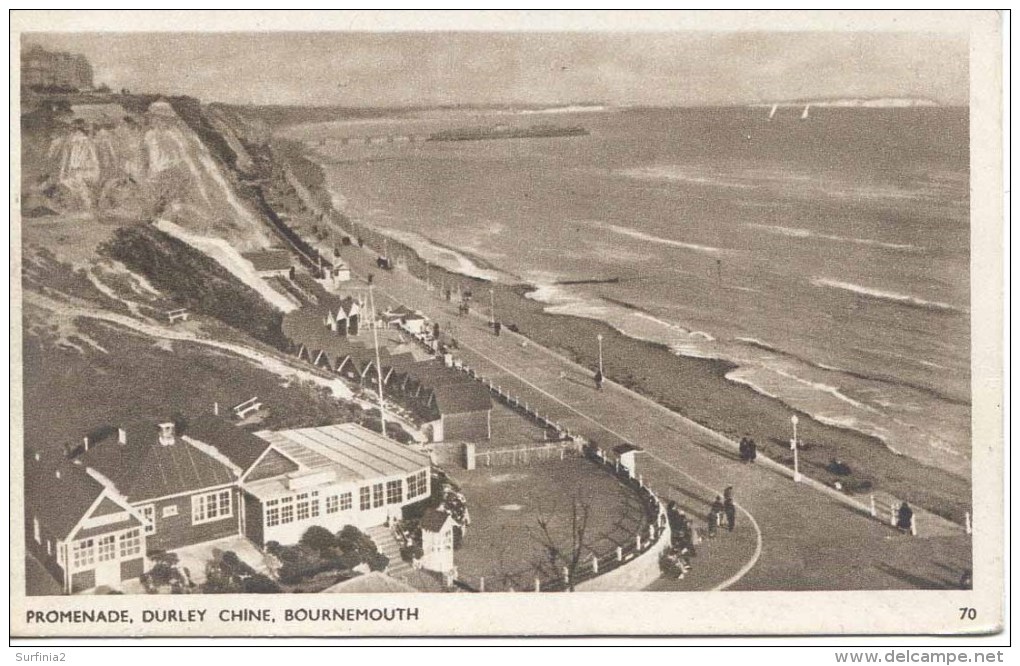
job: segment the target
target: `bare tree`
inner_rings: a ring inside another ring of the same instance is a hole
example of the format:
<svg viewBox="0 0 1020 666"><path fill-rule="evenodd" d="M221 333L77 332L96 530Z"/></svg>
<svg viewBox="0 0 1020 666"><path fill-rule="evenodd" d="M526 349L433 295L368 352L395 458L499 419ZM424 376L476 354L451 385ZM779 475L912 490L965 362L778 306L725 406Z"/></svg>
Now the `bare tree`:
<svg viewBox="0 0 1020 666"><path fill-rule="evenodd" d="M539 528L538 539L545 550L547 560L553 570L553 574L566 570L567 586L570 591L574 591L584 554L591 550L586 541L586 535L588 527L591 507L588 503L582 502L575 498L572 503L570 539L569 546L559 544L553 536L548 517L540 516L536 520Z"/></svg>

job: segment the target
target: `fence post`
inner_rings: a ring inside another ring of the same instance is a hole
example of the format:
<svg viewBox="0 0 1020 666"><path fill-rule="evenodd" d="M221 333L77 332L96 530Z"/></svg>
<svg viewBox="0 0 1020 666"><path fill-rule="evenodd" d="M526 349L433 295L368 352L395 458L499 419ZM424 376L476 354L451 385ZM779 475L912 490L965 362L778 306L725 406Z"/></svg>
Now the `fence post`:
<svg viewBox="0 0 1020 666"><path fill-rule="evenodd" d="M639 482L639 486L643 489L645 487L643 481L643 475L639 474L638 477Z"/></svg>
<svg viewBox="0 0 1020 666"><path fill-rule="evenodd" d="M541 585L540 580L537 576L534 581L534 591L536 592L540 592L541 590Z"/></svg>
<svg viewBox="0 0 1020 666"><path fill-rule="evenodd" d="M654 540L655 534L655 528L654 524L650 523L648 526L649 538L650 540Z"/></svg>
<svg viewBox="0 0 1020 666"><path fill-rule="evenodd" d="M593 553L592 558L592 567L593 573L597 575L598 573L598 560L597 558Z"/></svg>
<svg viewBox="0 0 1020 666"><path fill-rule="evenodd" d="M916 537L917 535L916 514L911 516L910 529L911 535Z"/></svg>
<svg viewBox="0 0 1020 666"><path fill-rule="evenodd" d="M485 579L484 577L480 577L479 590L481 592L485 592Z"/></svg>
<svg viewBox="0 0 1020 666"><path fill-rule="evenodd" d="M622 547L617 546L616 550L616 554L617 558L618 561L622 562L623 558Z"/></svg>
<svg viewBox="0 0 1020 666"><path fill-rule="evenodd" d="M893 502L890 505L890 523L892 526L896 526L896 510Z"/></svg>
<svg viewBox="0 0 1020 666"><path fill-rule="evenodd" d="M570 584L570 574L569 569L566 565L563 568L563 579L566 584Z"/></svg>
<svg viewBox="0 0 1020 666"><path fill-rule="evenodd" d="M968 535L972 534L972 529L971 516L970 512L966 512L965 517L965 530Z"/></svg>
<svg viewBox="0 0 1020 666"><path fill-rule="evenodd" d="M875 498L874 494L870 494L870 513L872 517L876 517L877 513L876 508Z"/></svg>
<svg viewBox="0 0 1020 666"><path fill-rule="evenodd" d="M635 537L635 542L636 548L639 552L641 549L641 538L640 534L636 534Z"/></svg>
<svg viewBox="0 0 1020 666"><path fill-rule="evenodd" d="M561 447L559 452L560 456L560 461L564 460L564 449L562 448ZM969 523L969 513L968 515L968 525ZM969 534L969 530L968 528L968 532Z"/></svg>

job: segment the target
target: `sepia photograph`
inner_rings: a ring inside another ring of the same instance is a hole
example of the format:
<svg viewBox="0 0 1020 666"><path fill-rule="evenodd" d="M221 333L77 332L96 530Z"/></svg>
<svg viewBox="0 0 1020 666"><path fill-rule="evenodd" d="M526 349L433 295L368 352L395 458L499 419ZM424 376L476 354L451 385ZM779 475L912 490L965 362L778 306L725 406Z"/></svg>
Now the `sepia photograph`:
<svg viewBox="0 0 1020 666"><path fill-rule="evenodd" d="M904 23L880 12L658 13L595 13L578 25L558 12L314 13L206 12L185 20L150 12L22 12L14 12L11 31L12 241L11 633L21 636L891 633L984 633L1001 629L1003 615L1002 250L999 15L994 12L933 12ZM559 614L587 606L591 617L560 621Z"/></svg>

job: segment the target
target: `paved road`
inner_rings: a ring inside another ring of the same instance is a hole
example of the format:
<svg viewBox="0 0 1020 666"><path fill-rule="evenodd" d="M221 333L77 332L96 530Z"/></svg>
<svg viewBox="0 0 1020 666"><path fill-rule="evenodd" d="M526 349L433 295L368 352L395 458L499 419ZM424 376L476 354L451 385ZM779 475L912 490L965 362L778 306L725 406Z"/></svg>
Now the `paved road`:
<svg viewBox="0 0 1020 666"><path fill-rule="evenodd" d="M344 254L357 274L374 273L378 308L387 297L424 311L456 339L461 347L457 355L484 376L520 395L539 411L605 447L626 440L643 448L638 469L661 496L684 500L693 509L727 485L735 487L737 503L747 512L738 515L738 532L747 540L748 528L760 530L760 558L751 553L729 572L729 580L712 581L711 588L727 582L729 588L762 590L943 588L955 586L964 570L970 567L970 540L965 534L914 539L858 512L829 495L804 484L794 484L786 475L764 465L740 463L732 447L721 442L718 436L610 382L603 391L595 391L588 371L512 333L494 337L483 316L458 317L455 304L443 302L437 290L430 292L408 273L377 271L372 253L349 250ZM733 551L746 550L735 540ZM720 550L713 539L711 550Z"/></svg>

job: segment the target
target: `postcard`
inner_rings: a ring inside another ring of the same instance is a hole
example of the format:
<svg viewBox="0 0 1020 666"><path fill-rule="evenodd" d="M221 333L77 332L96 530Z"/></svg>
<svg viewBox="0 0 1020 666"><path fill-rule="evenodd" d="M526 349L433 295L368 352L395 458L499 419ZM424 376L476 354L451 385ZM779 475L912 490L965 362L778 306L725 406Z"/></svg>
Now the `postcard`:
<svg viewBox="0 0 1020 666"><path fill-rule="evenodd" d="M1003 627L1003 561L1001 16L995 12L194 12L18 11L11 16L12 240L11 635L18 637L764 635L781 634L987 634Z"/></svg>

